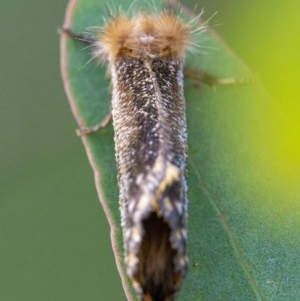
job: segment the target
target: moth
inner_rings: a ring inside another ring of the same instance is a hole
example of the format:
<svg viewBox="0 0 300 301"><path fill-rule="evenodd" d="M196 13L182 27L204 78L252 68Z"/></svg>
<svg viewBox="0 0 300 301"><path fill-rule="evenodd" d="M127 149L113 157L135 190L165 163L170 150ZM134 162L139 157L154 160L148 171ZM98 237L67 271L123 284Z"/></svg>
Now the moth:
<svg viewBox="0 0 300 301"><path fill-rule="evenodd" d="M75 33L70 29L64 27L63 32L90 45L94 56L107 65L112 85L111 113L114 130L115 152L118 173L119 197L124 241L126 270L135 290L140 299L146 301L173 301L188 270L187 245L187 190L186 175L187 141L185 106L183 90L183 68L186 51L193 45L191 25L183 21L169 10L158 13L140 12L131 16L121 13L109 19L94 37ZM110 115L100 124L90 129L81 129L81 135L102 128L110 120Z"/></svg>

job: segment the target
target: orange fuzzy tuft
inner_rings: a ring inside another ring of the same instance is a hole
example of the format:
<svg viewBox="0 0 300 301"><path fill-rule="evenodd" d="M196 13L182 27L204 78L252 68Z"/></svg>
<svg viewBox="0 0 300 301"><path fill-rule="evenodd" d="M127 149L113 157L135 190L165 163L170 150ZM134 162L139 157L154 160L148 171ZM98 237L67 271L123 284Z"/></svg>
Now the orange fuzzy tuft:
<svg viewBox="0 0 300 301"><path fill-rule="evenodd" d="M124 48L125 43L132 33L133 27L133 23L131 19L124 15L122 15L117 18L113 19L107 23L105 25L98 38L99 46L99 53L107 57L116 57L122 48Z"/></svg>
<svg viewBox="0 0 300 301"><path fill-rule="evenodd" d="M156 15L145 14L145 13L138 14L130 18L124 15L119 16L106 23L98 38L99 48L97 52L112 62L122 57L132 57L144 59L147 58L152 59L156 57L171 56L174 58L182 59L187 48L191 43L191 31L188 25L181 21L178 17L164 11L163 13Z"/></svg>

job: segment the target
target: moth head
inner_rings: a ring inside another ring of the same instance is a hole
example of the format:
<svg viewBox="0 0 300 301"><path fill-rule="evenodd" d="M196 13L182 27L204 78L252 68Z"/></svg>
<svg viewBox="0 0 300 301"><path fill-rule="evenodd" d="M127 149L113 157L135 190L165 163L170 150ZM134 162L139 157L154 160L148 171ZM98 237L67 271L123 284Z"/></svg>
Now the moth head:
<svg viewBox="0 0 300 301"><path fill-rule="evenodd" d="M113 62L119 58L128 57L143 59L149 58L149 59L166 56L170 56L179 59L183 59L185 51L191 43L191 32L189 26L171 13L167 12L163 12L160 14L154 15L143 13L138 14L130 18L124 15L121 15L113 19L105 25L99 36L99 46L101 49L100 53L104 56L108 58L109 61Z"/></svg>

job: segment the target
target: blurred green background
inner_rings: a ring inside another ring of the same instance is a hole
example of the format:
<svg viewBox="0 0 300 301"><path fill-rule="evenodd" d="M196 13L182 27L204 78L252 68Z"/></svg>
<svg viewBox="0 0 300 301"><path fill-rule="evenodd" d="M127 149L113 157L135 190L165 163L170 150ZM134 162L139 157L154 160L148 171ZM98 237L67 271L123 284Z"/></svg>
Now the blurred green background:
<svg viewBox="0 0 300 301"><path fill-rule="evenodd" d="M92 172L80 141L73 133L76 127L61 83L59 67L59 38L56 29L62 24L67 1L1 0L0 5L1 54L0 59L0 129L1 133L0 166L0 300L6 301L29 300L34 301L55 300L60 301L75 300L125 300L111 250L108 225L97 197ZM299 0L279 1L204 0L198 2L198 9L205 8L205 18L209 18L215 11L219 13L209 22L213 27L260 79L279 106L286 112L289 122L284 125L285 143L280 143L275 151L282 152L282 145L292 153L287 158L300 167L299 151L300 109L299 103L300 95L299 80L300 58L300 22L298 16L300 9Z"/></svg>

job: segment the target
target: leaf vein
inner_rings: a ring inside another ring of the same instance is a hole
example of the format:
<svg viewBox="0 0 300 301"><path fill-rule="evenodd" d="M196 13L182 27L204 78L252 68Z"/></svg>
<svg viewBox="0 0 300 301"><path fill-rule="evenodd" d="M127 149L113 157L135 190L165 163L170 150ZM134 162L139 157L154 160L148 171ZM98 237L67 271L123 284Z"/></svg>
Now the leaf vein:
<svg viewBox="0 0 300 301"><path fill-rule="evenodd" d="M258 301L266 301L266 299L260 288L254 275L253 274L249 265L239 246L237 241L231 228L229 220L224 212L221 208L221 206L215 195L211 192L209 190L205 182L203 177L200 173L194 166L198 166L192 162L192 167L198 180L199 187L205 195L209 202L216 212L219 217L220 222L228 237L229 242L234 252L235 257L236 257L239 264L245 274L249 284L255 295Z"/></svg>

